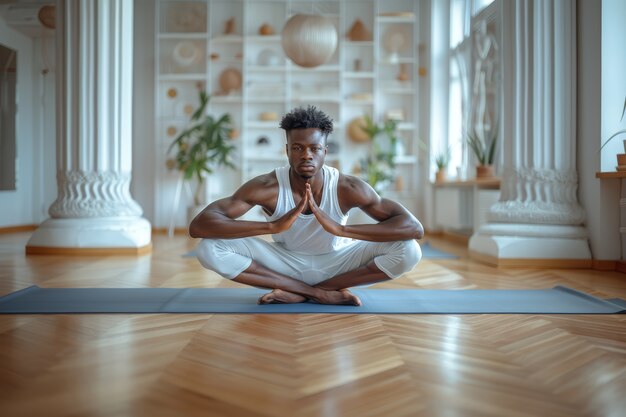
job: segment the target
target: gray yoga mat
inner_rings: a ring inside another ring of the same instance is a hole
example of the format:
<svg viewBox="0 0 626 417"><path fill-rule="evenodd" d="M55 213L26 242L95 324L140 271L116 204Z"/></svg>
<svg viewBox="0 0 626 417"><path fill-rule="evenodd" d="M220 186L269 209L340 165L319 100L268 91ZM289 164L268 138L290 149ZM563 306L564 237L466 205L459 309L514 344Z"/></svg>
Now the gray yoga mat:
<svg viewBox="0 0 626 417"><path fill-rule="evenodd" d="M43 288L32 286L0 298L0 314L21 314L114 313L290 313L405 314L471 314L494 313L529 314L613 314L626 312L626 301L619 299L605 300L562 286L539 290L447 290L395 289L356 289L352 291L362 299L363 307L349 306L323 305L313 303L258 305L256 300L267 291L253 288Z"/></svg>

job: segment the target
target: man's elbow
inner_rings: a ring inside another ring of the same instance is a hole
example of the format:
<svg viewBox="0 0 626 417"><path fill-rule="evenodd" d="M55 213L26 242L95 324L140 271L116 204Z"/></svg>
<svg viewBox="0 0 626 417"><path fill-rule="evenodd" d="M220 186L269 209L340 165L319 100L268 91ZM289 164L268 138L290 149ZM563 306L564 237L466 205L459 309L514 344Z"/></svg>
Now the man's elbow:
<svg viewBox="0 0 626 417"><path fill-rule="evenodd" d="M196 218L192 220L189 226L188 230L190 237L194 238L198 238L202 237L200 233L201 231L201 227L199 226L197 216Z"/></svg>
<svg viewBox="0 0 626 417"><path fill-rule="evenodd" d="M413 235L414 239L422 239L424 236L424 229L422 225L419 221L416 220L415 222Z"/></svg>

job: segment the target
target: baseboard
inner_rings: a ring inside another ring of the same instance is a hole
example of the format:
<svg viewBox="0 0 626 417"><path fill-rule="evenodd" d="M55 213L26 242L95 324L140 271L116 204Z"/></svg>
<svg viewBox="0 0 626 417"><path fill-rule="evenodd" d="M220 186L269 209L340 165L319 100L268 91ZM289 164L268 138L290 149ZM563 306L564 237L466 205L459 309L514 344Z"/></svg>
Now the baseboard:
<svg viewBox="0 0 626 417"><path fill-rule="evenodd" d="M593 261L590 259L542 259L516 258L499 258L489 255L487 255L470 250L469 253L472 259L500 268L518 268L541 269L591 269L593 266Z"/></svg>
<svg viewBox="0 0 626 417"><path fill-rule="evenodd" d="M15 233L32 231L36 230L38 226L36 225L20 225L18 226L17 226L0 227L0 234L8 234Z"/></svg>
<svg viewBox="0 0 626 417"><path fill-rule="evenodd" d="M461 245L468 246L471 235L460 233L448 231L443 231L442 236L444 239Z"/></svg>
<svg viewBox="0 0 626 417"><path fill-rule="evenodd" d="M152 243L145 246L136 248L125 247L113 248L84 248L62 247L52 247L30 246L26 246L26 255L44 255L67 256L130 256L128 255L137 256L145 255L152 252Z"/></svg>
<svg viewBox="0 0 626 417"><path fill-rule="evenodd" d="M156 235L166 235L170 232L168 228L152 228L152 233ZM188 228L174 228L174 234L177 235L188 235L189 233Z"/></svg>
<svg viewBox="0 0 626 417"><path fill-rule="evenodd" d="M605 260L593 260L592 263L592 267L594 270L607 271L612 271L617 270L618 264L619 261Z"/></svg>

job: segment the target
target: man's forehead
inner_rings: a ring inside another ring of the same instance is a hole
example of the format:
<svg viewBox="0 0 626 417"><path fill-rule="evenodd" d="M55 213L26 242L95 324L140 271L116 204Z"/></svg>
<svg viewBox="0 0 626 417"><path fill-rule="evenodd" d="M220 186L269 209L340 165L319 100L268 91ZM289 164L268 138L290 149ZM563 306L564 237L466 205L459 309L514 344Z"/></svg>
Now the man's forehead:
<svg viewBox="0 0 626 417"><path fill-rule="evenodd" d="M323 133L318 129L295 129L290 131L287 137L290 143L294 144L297 143L308 143L306 144L322 143L325 141L325 137Z"/></svg>

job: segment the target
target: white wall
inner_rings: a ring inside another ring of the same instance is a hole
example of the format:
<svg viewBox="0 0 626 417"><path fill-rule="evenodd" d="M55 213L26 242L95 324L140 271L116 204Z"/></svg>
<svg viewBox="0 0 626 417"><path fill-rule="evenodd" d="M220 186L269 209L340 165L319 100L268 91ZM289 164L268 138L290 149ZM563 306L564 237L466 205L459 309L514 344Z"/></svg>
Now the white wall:
<svg viewBox="0 0 626 417"><path fill-rule="evenodd" d="M37 209L41 204L40 196L33 192L35 180L43 174L41 164L34 162L35 154L39 155L38 144L34 139L35 127L32 119L38 113L34 109L35 89L34 91L33 43L31 39L7 26L4 20L0 16L0 43L17 51L17 102L16 139L17 143L16 154L16 191L0 191L0 227L36 224L41 220Z"/></svg>
<svg viewBox="0 0 626 417"><path fill-rule="evenodd" d="M155 84L154 59L155 55L154 42L155 4L154 0L135 0L134 21L133 113L133 151L131 193L133 197L143 209L145 218L150 221L153 226L160 227L164 226L156 224L155 196L156 194L154 176L156 171L155 164L156 141L154 128L155 100L154 94Z"/></svg>
<svg viewBox="0 0 626 417"><path fill-rule="evenodd" d="M600 180L595 177L595 173L600 170L600 160L599 145L601 126L601 104L602 64L601 45L602 41L601 30L602 25L601 2L578 0L577 7L577 58L578 62L577 75L577 165L579 177L579 199L587 213L587 226L592 254L595 259L620 259L619 232L619 212L618 208L619 180Z"/></svg>

